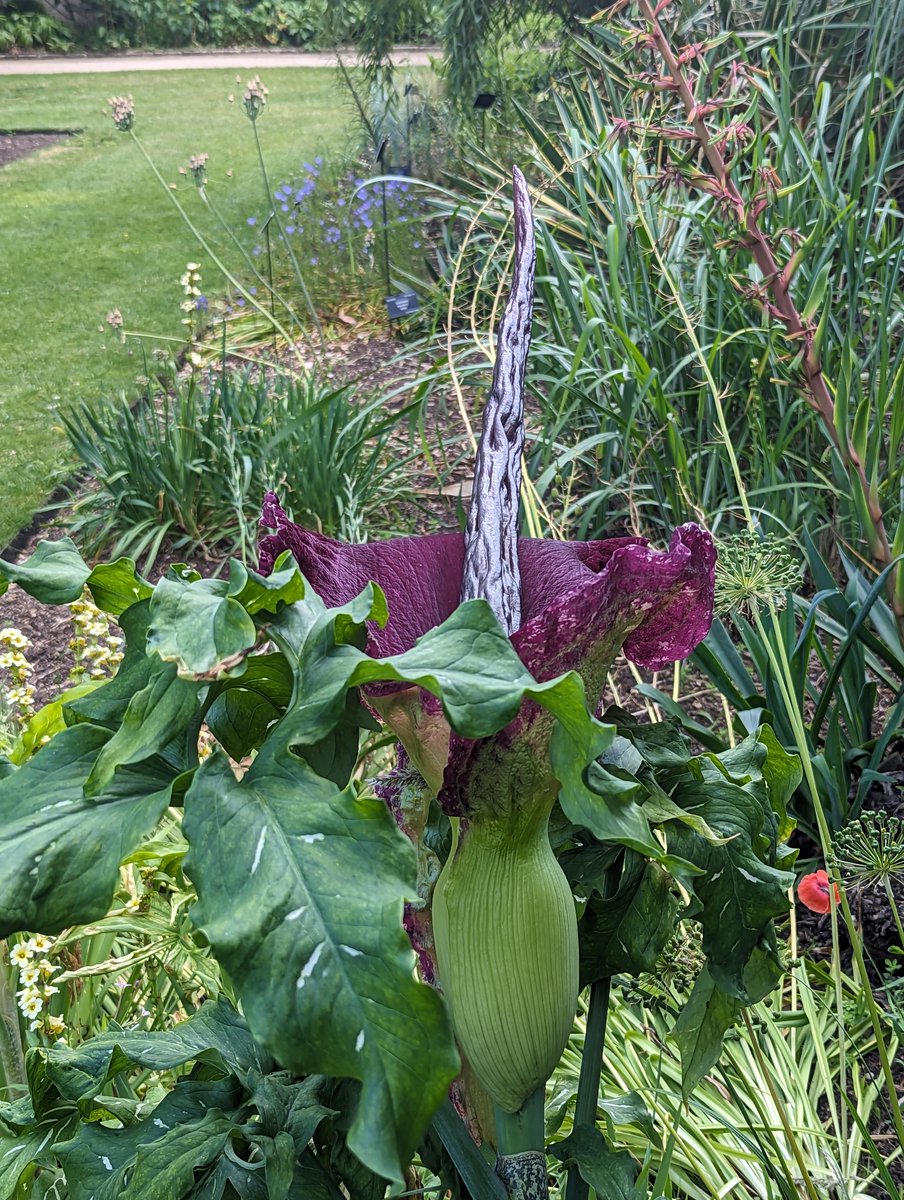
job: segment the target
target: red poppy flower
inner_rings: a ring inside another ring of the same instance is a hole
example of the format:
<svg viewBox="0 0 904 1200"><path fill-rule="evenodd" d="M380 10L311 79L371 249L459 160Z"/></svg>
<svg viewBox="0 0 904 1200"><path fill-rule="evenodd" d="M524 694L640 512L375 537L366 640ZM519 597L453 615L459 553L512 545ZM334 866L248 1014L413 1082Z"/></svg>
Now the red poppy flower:
<svg viewBox="0 0 904 1200"><path fill-rule="evenodd" d="M831 907L828 876L826 870L819 870L803 877L798 886L798 899L807 907L813 911L824 914L829 912ZM840 892L837 884L834 884L835 903L840 903Z"/></svg>

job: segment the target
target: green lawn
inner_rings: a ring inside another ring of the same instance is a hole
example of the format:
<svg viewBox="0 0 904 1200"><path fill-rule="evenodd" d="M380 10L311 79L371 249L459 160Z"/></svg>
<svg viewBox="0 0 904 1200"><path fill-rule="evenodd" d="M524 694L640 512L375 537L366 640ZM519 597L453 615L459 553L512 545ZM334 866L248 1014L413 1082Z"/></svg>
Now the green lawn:
<svg viewBox="0 0 904 1200"><path fill-rule="evenodd" d="M82 132L71 140L0 170L0 548L46 499L68 459L57 410L77 400L130 388L143 363L100 328L109 310L120 308L128 328L178 336L180 329L181 275L188 260L201 262L204 290L216 294L224 289L128 134L116 132L106 106L107 96L133 94L136 111L135 130L168 182L177 183L189 211L201 218L202 207L191 183L177 172L193 153L208 152L209 193L239 233L248 215L263 208L263 190L252 134L240 100L244 89L231 69L85 76L7 77L0 79L0 126L6 129L79 128ZM326 158L348 147L351 117L332 70L275 68L262 74L271 96L259 126L273 186L302 161L319 153Z"/></svg>

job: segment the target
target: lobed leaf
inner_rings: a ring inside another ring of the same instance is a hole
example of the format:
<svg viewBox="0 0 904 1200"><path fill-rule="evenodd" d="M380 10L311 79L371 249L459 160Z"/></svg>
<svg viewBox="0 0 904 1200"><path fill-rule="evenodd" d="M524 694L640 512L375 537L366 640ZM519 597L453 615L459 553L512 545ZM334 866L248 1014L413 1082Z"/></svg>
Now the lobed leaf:
<svg viewBox="0 0 904 1200"><path fill-rule="evenodd" d="M242 781L236 780L225 758L216 752L200 768L186 798L184 829L191 846L184 867L197 887L199 899L192 915L239 989L248 1022L256 1038L287 1067L299 1073L319 1073L361 1079L361 1096L348 1136L349 1146L364 1164L383 1177L400 1179L427 1121L458 1071L458 1062L440 995L413 979L414 956L402 928L402 903L415 895L415 855L381 802L361 797L318 776L288 749L287 729L271 735Z"/></svg>
<svg viewBox="0 0 904 1200"><path fill-rule="evenodd" d="M0 779L0 809L5 817L0 832L0 937L25 929L54 933L70 925L95 920L106 912L119 881L119 864L142 838L151 832L167 807L176 773L159 759L147 759L138 770L120 770L91 801L83 794L86 781L110 740L110 731L86 723L63 731L17 770Z"/></svg>

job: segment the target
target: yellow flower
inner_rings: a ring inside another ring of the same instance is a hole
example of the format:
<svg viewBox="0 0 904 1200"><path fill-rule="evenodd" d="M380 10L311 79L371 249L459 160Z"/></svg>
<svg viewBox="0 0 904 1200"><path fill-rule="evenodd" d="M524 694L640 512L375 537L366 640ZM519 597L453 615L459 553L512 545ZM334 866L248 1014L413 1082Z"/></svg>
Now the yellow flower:
<svg viewBox="0 0 904 1200"><path fill-rule="evenodd" d="M47 1019L48 1032L59 1038L66 1030L66 1025L64 1021L61 1017L50 1015Z"/></svg>
<svg viewBox="0 0 904 1200"><path fill-rule="evenodd" d="M43 1001L38 995L33 995L21 1001L20 1006L21 1010L27 1018L36 1018L43 1008Z"/></svg>
<svg viewBox="0 0 904 1200"><path fill-rule="evenodd" d="M28 965L33 955L32 951L27 943L19 943L12 948L9 955L11 963L21 968Z"/></svg>

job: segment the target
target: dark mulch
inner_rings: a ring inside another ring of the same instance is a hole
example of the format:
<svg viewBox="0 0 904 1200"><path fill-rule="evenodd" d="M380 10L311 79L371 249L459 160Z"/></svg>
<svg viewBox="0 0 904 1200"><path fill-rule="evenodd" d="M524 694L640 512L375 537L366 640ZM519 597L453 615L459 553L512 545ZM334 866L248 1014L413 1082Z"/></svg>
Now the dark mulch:
<svg viewBox="0 0 904 1200"><path fill-rule="evenodd" d="M0 168L12 162L27 155L54 145L64 141L69 135L65 133L0 133Z"/></svg>

